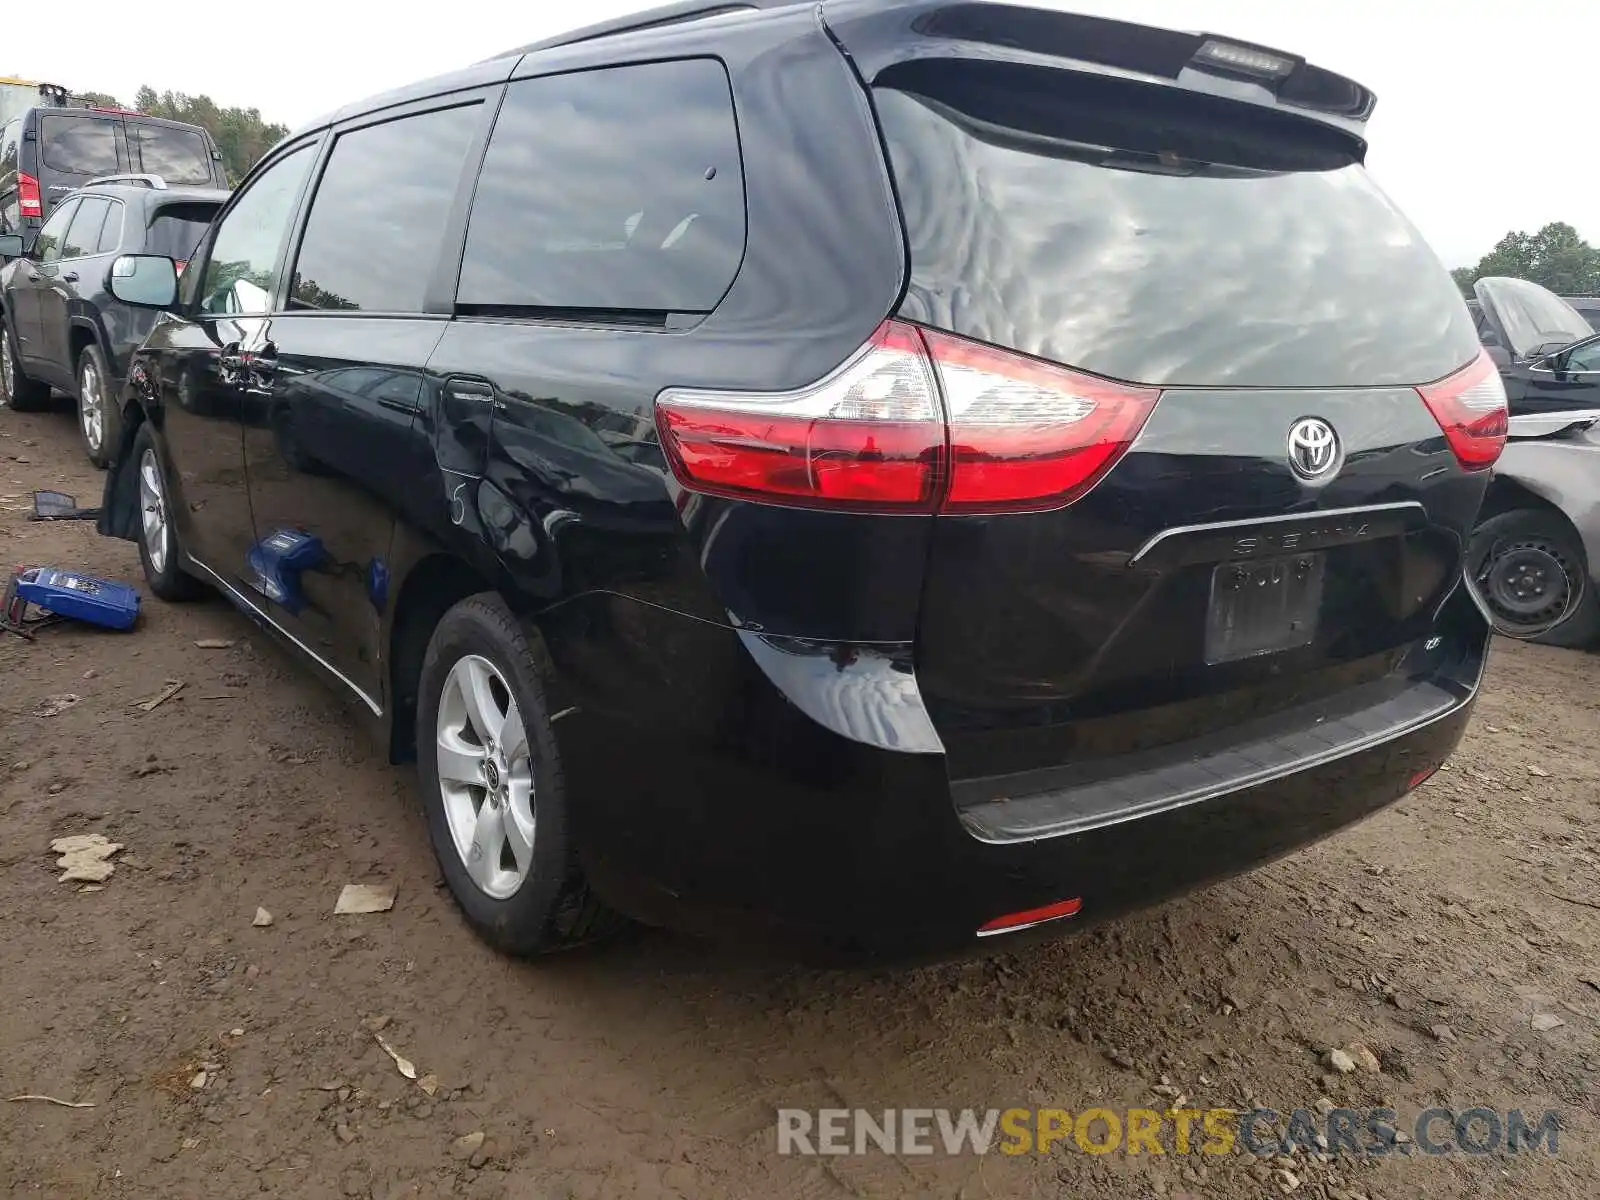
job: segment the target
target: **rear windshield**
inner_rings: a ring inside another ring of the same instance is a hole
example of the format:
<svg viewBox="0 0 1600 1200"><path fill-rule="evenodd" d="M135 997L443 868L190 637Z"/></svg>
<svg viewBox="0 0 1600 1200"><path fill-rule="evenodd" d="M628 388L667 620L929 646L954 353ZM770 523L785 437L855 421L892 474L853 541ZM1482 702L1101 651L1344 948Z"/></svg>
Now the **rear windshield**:
<svg viewBox="0 0 1600 1200"><path fill-rule="evenodd" d="M187 263L220 205L187 204L162 208L151 219L146 239L146 252L163 255Z"/></svg>
<svg viewBox="0 0 1600 1200"><path fill-rule="evenodd" d="M1451 279L1413 227L1366 175L1353 144L1308 122L1189 94L1178 105L1149 86L1007 65L940 63L931 72L918 63L880 76L875 96L903 208L911 252L911 285L901 313L918 321L1115 378L1164 386L1341 386L1414 384L1440 378L1477 352L1475 328Z"/></svg>
<svg viewBox="0 0 1600 1200"><path fill-rule="evenodd" d="M135 145L141 172L159 175L170 185L204 185L213 181L210 150L202 133L197 130L150 124L129 120L127 125L130 141Z"/></svg>
<svg viewBox="0 0 1600 1200"><path fill-rule="evenodd" d="M64 115L42 115L40 119L43 164L56 171L78 175L102 175L118 173L119 167L115 118Z"/></svg>

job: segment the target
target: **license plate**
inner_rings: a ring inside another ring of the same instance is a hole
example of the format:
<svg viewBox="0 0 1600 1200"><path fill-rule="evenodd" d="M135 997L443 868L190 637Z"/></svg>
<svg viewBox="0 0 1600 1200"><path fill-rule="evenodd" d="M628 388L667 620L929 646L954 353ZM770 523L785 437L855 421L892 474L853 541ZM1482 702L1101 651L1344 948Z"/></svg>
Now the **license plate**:
<svg viewBox="0 0 1600 1200"><path fill-rule="evenodd" d="M1206 662L1216 664L1285 650L1309 644L1314 636L1323 591L1324 561L1322 554L1305 554L1288 557L1221 564L1213 570L1206 633Z"/></svg>

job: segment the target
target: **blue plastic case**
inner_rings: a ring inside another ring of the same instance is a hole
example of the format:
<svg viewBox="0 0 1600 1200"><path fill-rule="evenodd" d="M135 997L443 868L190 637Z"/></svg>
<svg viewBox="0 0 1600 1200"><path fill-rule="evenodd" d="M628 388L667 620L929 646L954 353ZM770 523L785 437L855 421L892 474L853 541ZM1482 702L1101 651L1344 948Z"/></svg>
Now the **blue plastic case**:
<svg viewBox="0 0 1600 1200"><path fill-rule="evenodd" d="M123 583L47 567L39 567L22 572L17 576L16 593L22 599L49 613L118 630L128 630L137 622L141 598L135 588Z"/></svg>

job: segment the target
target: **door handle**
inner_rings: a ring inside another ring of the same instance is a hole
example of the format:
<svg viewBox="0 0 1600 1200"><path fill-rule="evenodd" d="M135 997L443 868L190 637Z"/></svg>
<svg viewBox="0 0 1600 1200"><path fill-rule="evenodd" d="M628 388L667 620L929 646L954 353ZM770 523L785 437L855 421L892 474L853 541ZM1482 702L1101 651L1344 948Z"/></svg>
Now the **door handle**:
<svg viewBox="0 0 1600 1200"><path fill-rule="evenodd" d="M218 367L219 375L224 383L237 384L240 380L243 364L238 342L231 342L221 347L218 359Z"/></svg>
<svg viewBox="0 0 1600 1200"><path fill-rule="evenodd" d="M278 366L278 360L274 354L258 352L248 356L248 368L252 383L262 387L269 386L275 377Z"/></svg>

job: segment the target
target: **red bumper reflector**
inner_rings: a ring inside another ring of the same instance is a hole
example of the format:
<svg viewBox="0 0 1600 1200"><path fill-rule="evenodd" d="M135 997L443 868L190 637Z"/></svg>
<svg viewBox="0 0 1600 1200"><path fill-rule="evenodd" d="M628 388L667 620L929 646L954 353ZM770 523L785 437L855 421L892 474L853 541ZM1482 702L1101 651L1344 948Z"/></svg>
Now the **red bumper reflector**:
<svg viewBox="0 0 1600 1200"><path fill-rule="evenodd" d="M1416 788L1435 774L1439 768L1438 766L1431 766L1418 771L1411 778L1408 784L1408 791Z"/></svg>
<svg viewBox="0 0 1600 1200"><path fill-rule="evenodd" d="M1081 910L1082 904L1081 898L1075 897L1048 905L1001 916L981 925L976 934L981 937L1020 930L1048 921L1073 916Z"/></svg>

